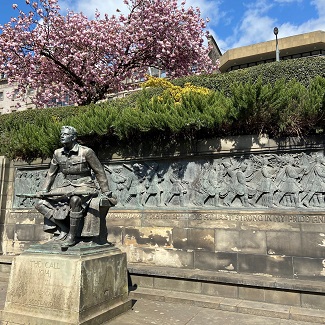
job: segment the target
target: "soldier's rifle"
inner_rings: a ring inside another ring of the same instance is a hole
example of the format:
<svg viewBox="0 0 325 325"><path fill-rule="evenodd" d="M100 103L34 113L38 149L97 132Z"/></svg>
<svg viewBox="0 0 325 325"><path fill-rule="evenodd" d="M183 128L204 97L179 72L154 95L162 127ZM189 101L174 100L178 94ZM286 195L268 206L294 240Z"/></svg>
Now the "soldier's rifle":
<svg viewBox="0 0 325 325"><path fill-rule="evenodd" d="M42 192L32 193L34 194L28 193L16 194L17 197L26 198L38 198L38 199L54 197L62 197L69 198L75 195L78 196L96 196L98 195L98 191L80 191L76 190L74 191L65 193L52 191L48 192Z"/></svg>

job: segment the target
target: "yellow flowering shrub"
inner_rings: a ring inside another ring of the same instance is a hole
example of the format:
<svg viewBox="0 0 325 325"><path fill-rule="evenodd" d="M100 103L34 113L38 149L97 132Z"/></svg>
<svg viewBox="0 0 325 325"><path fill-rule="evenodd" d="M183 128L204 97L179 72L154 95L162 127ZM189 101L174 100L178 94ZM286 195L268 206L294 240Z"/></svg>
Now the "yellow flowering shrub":
<svg viewBox="0 0 325 325"><path fill-rule="evenodd" d="M151 76L147 76L147 80L142 84L142 88L153 87L164 89L162 95L158 96L158 99L162 101L166 95L171 96L176 103L180 103L182 96L190 93L194 93L203 95L207 95L211 93L211 90L207 88L195 86L190 83L185 83L183 87L178 86L174 85L166 79Z"/></svg>

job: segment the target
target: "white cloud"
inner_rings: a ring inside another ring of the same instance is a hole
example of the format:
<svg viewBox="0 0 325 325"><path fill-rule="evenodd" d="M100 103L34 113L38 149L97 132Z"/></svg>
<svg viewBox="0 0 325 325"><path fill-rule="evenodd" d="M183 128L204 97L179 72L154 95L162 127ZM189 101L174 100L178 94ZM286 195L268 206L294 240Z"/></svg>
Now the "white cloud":
<svg viewBox="0 0 325 325"><path fill-rule="evenodd" d="M320 18L324 19L325 13L325 0L312 0L311 3L312 4L315 6L318 12L319 18Z"/></svg>
<svg viewBox="0 0 325 325"><path fill-rule="evenodd" d="M294 3L301 3L303 0L275 0L274 2L263 0L255 0L246 5L247 10L243 14L238 24L235 28L231 36L224 40L218 41L227 49L234 48L274 39L273 29L276 25L279 29L279 38L305 33L317 30L325 30L325 0L312 0L310 4L314 5L318 13L317 17L307 20L299 25L290 22L290 15L289 13L283 22L279 21L279 17L273 17L270 15L270 11L276 2L284 4L290 4L294 7Z"/></svg>
<svg viewBox="0 0 325 325"><path fill-rule="evenodd" d="M62 10L68 9L72 10L76 12L81 12L89 18L93 19L97 8L102 15L107 14L110 16L117 14L116 10L119 9L123 13L127 13L128 11L125 4L124 5L123 0L109 0L105 1L101 0L78 0L74 1L62 0L59 3Z"/></svg>
<svg viewBox="0 0 325 325"><path fill-rule="evenodd" d="M247 5L247 10L245 11L241 20L235 28L234 30L233 37L228 38L226 41L226 47L229 48L239 47L256 43L271 39L273 38L273 29L277 20L267 15L268 11L274 6L268 1L264 0L258 0L254 2Z"/></svg>
<svg viewBox="0 0 325 325"><path fill-rule="evenodd" d="M292 3L296 2L300 3L303 1L301 0L275 0L275 2L280 3Z"/></svg>
<svg viewBox="0 0 325 325"><path fill-rule="evenodd" d="M64 10L68 8L69 9L78 12L83 12L88 18L93 18L95 12L97 8L102 15L106 13L110 16L116 13L116 9L118 9L123 13L128 13L128 10L126 6L123 2L123 0L73 0L75 1L67 0L59 0L60 7ZM186 0L186 8L191 6L195 8L198 7L200 8L202 18L209 18L215 22L220 18L219 5L221 0ZM180 4L181 0L179 0Z"/></svg>
<svg viewBox="0 0 325 325"><path fill-rule="evenodd" d="M300 25L296 25L289 22L286 22L279 26L279 34L282 37L290 36L294 35L301 34L318 30L325 30L325 0L314 0L310 3L315 6L317 13L317 17L307 20L301 24Z"/></svg>
<svg viewBox="0 0 325 325"><path fill-rule="evenodd" d="M195 7L193 8L199 7L201 12L201 17L204 19L209 18L210 20L210 25L217 25L220 21L220 19L226 14L222 12L221 13L220 8L221 0L187 0L186 3L186 7L191 7L189 6Z"/></svg>

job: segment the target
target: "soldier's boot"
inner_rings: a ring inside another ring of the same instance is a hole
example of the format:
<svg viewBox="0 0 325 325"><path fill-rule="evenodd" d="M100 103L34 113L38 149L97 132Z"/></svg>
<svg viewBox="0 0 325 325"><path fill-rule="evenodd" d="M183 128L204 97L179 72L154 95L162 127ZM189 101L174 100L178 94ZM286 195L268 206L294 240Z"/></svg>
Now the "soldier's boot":
<svg viewBox="0 0 325 325"><path fill-rule="evenodd" d="M63 221L55 219L53 216L53 210L51 210L49 209L43 216L52 222L59 228L60 234L52 239L56 240L63 240L67 237L69 230L67 226Z"/></svg>
<svg viewBox="0 0 325 325"><path fill-rule="evenodd" d="M54 240L65 240L67 238L69 231L68 227L66 225L63 221L57 220L54 221L56 225L60 228L60 232L59 236L55 237Z"/></svg>
<svg viewBox="0 0 325 325"><path fill-rule="evenodd" d="M70 229L68 234L66 238L60 246L64 248L74 246L76 243L76 237L80 222L80 221L83 216L83 211L79 211L81 212L70 212Z"/></svg>

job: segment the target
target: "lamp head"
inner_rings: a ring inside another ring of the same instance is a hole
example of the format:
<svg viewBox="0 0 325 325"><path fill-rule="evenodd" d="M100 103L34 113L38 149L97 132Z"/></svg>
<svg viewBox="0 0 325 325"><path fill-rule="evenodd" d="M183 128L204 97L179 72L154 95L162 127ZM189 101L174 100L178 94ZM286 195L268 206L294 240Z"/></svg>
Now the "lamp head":
<svg viewBox="0 0 325 325"><path fill-rule="evenodd" d="M274 35L278 36L276 35L278 35L278 31L279 31L277 27L274 27L274 31L273 29Z"/></svg>

